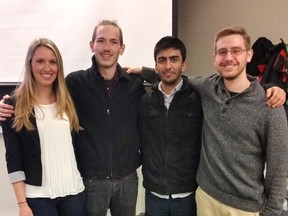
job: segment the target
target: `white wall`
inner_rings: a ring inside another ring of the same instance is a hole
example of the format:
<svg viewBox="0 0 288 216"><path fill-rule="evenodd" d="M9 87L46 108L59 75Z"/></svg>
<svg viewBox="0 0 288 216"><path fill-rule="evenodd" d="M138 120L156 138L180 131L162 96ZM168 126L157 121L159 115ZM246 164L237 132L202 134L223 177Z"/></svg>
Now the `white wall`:
<svg viewBox="0 0 288 216"><path fill-rule="evenodd" d="M187 74L195 76L198 75L216 73L212 60L214 36L217 31L225 27L237 25L245 28L250 36L253 44L257 38L264 36L271 40L274 43L279 43L281 36L287 44L288 43L287 18L288 0L228 0L179 0L179 20L178 18L179 24L179 37L183 40L187 47Z"/></svg>

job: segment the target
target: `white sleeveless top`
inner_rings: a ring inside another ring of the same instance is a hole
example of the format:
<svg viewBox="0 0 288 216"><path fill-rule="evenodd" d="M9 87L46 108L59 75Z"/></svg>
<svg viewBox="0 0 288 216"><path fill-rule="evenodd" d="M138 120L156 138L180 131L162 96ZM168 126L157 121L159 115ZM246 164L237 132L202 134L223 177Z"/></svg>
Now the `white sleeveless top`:
<svg viewBox="0 0 288 216"><path fill-rule="evenodd" d="M43 168L42 179L42 186L35 186L26 184L26 196L30 198L55 198L78 194L84 190L83 182L77 167L71 135L70 124L66 115L65 115L63 120L58 116L56 116L57 112L56 103L48 105L40 105L34 106L37 127L40 139L41 154L42 170Z"/></svg>

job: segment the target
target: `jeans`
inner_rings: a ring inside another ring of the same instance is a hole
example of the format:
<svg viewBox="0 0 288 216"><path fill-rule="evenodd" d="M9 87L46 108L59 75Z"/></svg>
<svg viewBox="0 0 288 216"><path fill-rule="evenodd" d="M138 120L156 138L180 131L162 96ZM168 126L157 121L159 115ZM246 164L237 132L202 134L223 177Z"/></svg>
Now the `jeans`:
<svg viewBox="0 0 288 216"><path fill-rule="evenodd" d="M195 193L183 198L175 198L173 199L170 195L170 199L166 199L160 198L147 191L145 193L145 216L196 216L196 208Z"/></svg>
<svg viewBox="0 0 288 216"><path fill-rule="evenodd" d="M84 216L84 192L82 192L76 195L70 195L65 197L61 197L53 199L47 198L27 198L27 202L32 211L34 215L35 216Z"/></svg>
<svg viewBox="0 0 288 216"><path fill-rule="evenodd" d="M136 171L131 174L115 179L83 179L85 187L85 210L86 216L107 216L108 207L112 216L135 216L136 212L136 204L138 192L138 177Z"/></svg>

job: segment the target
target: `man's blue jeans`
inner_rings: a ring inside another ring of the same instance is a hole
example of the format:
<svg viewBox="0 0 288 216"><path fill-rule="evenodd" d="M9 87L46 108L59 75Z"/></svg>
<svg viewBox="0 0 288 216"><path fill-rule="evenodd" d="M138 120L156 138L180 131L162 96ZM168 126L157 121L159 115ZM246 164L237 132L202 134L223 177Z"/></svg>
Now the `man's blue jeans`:
<svg viewBox="0 0 288 216"><path fill-rule="evenodd" d="M173 199L170 195L170 199L163 199L158 197L154 195L151 192L147 191L145 193L145 216L196 216L196 208L195 193L183 198L175 198Z"/></svg>
<svg viewBox="0 0 288 216"><path fill-rule="evenodd" d="M109 207L112 216L135 216L136 210L136 204L138 192L138 177L136 171L131 174L118 179L83 179L85 187L85 210L86 216L106 216Z"/></svg>
<svg viewBox="0 0 288 216"><path fill-rule="evenodd" d="M82 192L76 195L70 195L65 197L61 197L53 199L47 198L27 198L27 202L29 206L32 210L34 216L84 216L84 192Z"/></svg>

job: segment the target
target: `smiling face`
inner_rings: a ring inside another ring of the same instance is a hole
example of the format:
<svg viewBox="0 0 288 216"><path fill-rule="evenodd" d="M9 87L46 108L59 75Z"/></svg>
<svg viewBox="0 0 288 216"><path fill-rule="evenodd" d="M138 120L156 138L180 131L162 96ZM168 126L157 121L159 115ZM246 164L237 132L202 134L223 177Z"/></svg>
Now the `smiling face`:
<svg viewBox="0 0 288 216"><path fill-rule="evenodd" d="M224 79L231 80L236 79L241 76L246 76L246 68L247 62L250 62L252 57L253 53L252 49L247 49L244 39L241 35L237 34L231 34L233 35L225 36L221 37L216 43L216 52L213 56L215 66L220 74ZM220 55L225 53L226 51L226 55ZM242 52L235 52L240 50Z"/></svg>
<svg viewBox="0 0 288 216"><path fill-rule="evenodd" d="M52 50L44 46L39 46L35 51L31 59L31 67L33 76L35 80L36 85L39 87L50 87L52 88L53 83L57 77L58 72L58 68L57 61L56 57Z"/></svg>
<svg viewBox="0 0 288 216"><path fill-rule="evenodd" d="M91 41L90 44L91 51L94 52L99 69L103 68L107 69L116 67L119 56L123 54L125 47L122 43L121 45L120 36L120 30L118 27L111 25L100 25L95 33L96 36L94 41Z"/></svg>

